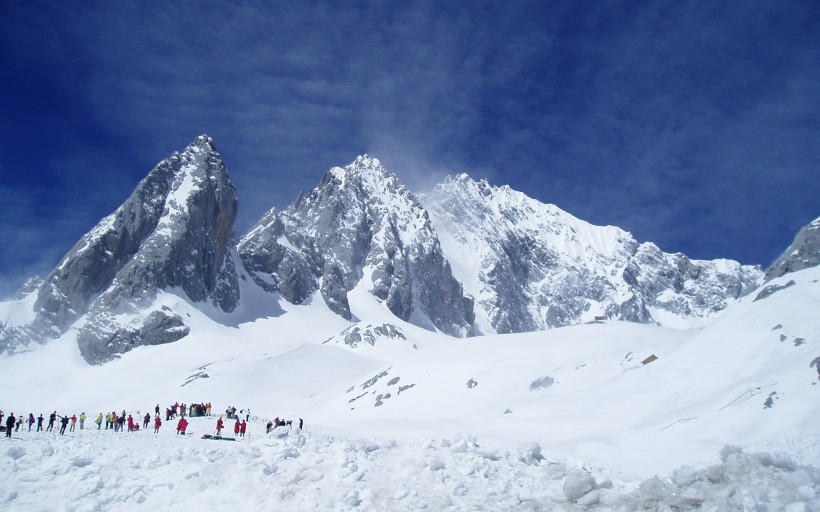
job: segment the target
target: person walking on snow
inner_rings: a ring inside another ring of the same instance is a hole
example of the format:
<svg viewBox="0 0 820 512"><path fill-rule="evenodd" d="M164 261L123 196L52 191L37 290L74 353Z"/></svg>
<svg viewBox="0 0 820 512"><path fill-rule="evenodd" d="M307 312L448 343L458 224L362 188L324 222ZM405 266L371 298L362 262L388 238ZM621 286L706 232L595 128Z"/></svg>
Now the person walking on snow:
<svg viewBox="0 0 820 512"><path fill-rule="evenodd" d="M148 413L147 412L143 419L144 420L143 425L143 429L147 430L149 425L150 419L150 414Z"/></svg>
<svg viewBox="0 0 820 512"><path fill-rule="evenodd" d="M160 418L158 415L155 417L154 426L154 433L158 433L159 430L162 423Z"/></svg>
<svg viewBox="0 0 820 512"><path fill-rule="evenodd" d="M40 413L37 419L37 427L36 431L39 432L39 431L43 431L43 423L44 419L42 413Z"/></svg>
<svg viewBox="0 0 820 512"><path fill-rule="evenodd" d="M46 431L53 431L53 430L57 415L55 410L54 412L50 414L49 419L48 425L46 429Z"/></svg>
<svg viewBox="0 0 820 512"><path fill-rule="evenodd" d="M76 415L72 415L71 420L70 432L74 432L77 420L77 419Z"/></svg>
<svg viewBox="0 0 820 512"><path fill-rule="evenodd" d="M240 421L237 417L234 427L234 432L235 436L239 434L240 430Z"/></svg>
<svg viewBox="0 0 820 512"><path fill-rule="evenodd" d="M101 413L99 413L97 419L96 417L95 422L99 431L101 428L101 427L103 420L103 414Z"/></svg>
<svg viewBox="0 0 820 512"><path fill-rule="evenodd" d="M244 437L246 432L247 424L245 420L243 420L240 425L240 436L243 437Z"/></svg>
<svg viewBox="0 0 820 512"><path fill-rule="evenodd" d="M33 414L34 413L30 413L28 420L28 431L30 432L32 427L35 422L35 418Z"/></svg>
<svg viewBox="0 0 820 512"><path fill-rule="evenodd" d="M216 427L217 435L221 435L221 431L223 427L223 424L222 415L220 415L217 421Z"/></svg>
<svg viewBox="0 0 820 512"><path fill-rule="evenodd" d="M185 435L185 433L188 423L184 416L181 416L177 427L177 434Z"/></svg>
<svg viewBox="0 0 820 512"><path fill-rule="evenodd" d="M12 411L7 418L6 421L6 436L7 438L11 438L11 433L16 421L16 419Z"/></svg>
<svg viewBox="0 0 820 512"><path fill-rule="evenodd" d="M80 424L80 429L83 430L84 430L84 423L86 418L86 414L83 412L82 412L79 418Z"/></svg>

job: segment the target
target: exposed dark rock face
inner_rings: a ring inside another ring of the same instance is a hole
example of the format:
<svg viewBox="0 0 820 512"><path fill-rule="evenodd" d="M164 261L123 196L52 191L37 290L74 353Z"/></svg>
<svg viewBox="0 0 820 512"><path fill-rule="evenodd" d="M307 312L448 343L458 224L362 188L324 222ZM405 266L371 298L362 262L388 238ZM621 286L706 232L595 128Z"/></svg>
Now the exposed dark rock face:
<svg viewBox="0 0 820 512"><path fill-rule="evenodd" d="M381 343L396 342L394 341L406 342L407 338L400 329L391 324L371 325L354 324L337 335L323 342L325 344L330 343L343 344L351 348L356 348L365 344L371 346L375 346L377 342ZM395 384L399 379L397 378L392 381L390 385Z"/></svg>
<svg viewBox="0 0 820 512"><path fill-rule="evenodd" d="M799 231L790 247L776 260L766 272L765 277L767 281L784 275L793 272L820 265L820 217L808 225L804 227Z"/></svg>
<svg viewBox="0 0 820 512"><path fill-rule="evenodd" d="M89 363L98 364L136 346L165 343L179 339L188 332L181 319L173 313L151 310L157 291L163 289L178 289L194 302L209 302L224 311L232 311L239 302L238 280L232 257L234 223L238 205L235 189L212 140L202 135L184 150L157 165L118 209L99 223L74 246L40 286L34 308L36 315L34 321L11 332L0 333L0 348L13 352L32 341L41 342L61 334L83 315L88 315L78 331L78 342L83 355ZM130 319L126 322L117 315L127 315Z"/></svg>

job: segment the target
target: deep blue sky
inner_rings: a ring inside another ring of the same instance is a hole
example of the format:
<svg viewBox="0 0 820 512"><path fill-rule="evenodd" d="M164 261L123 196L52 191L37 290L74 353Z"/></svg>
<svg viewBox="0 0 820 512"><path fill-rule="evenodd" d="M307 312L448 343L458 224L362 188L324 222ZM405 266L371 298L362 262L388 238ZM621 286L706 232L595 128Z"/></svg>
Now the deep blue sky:
<svg viewBox="0 0 820 512"><path fill-rule="evenodd" d="M240 204L237 238L271 206L282 208L316 185L324 172L365 152L375 156L417 191L446 173L462 172L525 192L595 224L619 226L669 252L768 265L788 246L797 230L820 214L820 1L491 2L228 2L24 1L0 0L0 296L13 293L27 275L47 273L83 234L119 206L156 163L204 133L213 136L238 189Z"/></svg>

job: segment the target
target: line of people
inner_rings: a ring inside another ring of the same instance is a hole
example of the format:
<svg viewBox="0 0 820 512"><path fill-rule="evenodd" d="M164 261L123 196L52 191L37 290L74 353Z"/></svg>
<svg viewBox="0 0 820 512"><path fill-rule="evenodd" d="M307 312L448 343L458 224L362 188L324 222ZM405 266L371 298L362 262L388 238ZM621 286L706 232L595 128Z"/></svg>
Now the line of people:
<svg viewBox="0 0 820 512"><path fill-rule="evenodd" d="M85 421L87 417L83 411L78 417L75 413L72 417L59 415L55 411L50 414L47 426L46 431L53 431L57 418L60 418L60 434L64 434L67 428L71 432L75 431L78 421L80 429L84 429ZM6 419L3 429L6 433L6 437L12 437L12 432L19 431L24 422L23 416L15 417L12 411ZM43 426L44 418L42 412L36 419L32 412L25 421L28 425L29 433L36 422L36 432L44 431ZM0 425L3 425L4 412L0 410Z"/></svg>
<svg viewBox="0 0 820 512"><path fill-rule="evenodd" d="M83 411L80 415L63 416L54 411L49 415L47 427L43 429L44 418L42 414L35 418L31 412L27 420L29 432L36 422L36 432L44 431L53 431L59 418L59 434L64 435L66 431L74 432L78 421L80 430L84 429L87 416ZM105 414L99 413L94 422L97 426L97 430L102 430L104 424L106 430L112 429L116 432L124 432L126 427L129 433L140 430L139 421L124 410L119 414L115 411ZM177 435L185 435L189 423L185 416L186 406L178 403L166 410L166 422L172 418L180 411L180 416L176 430ZM233 429L236 436L245 437L250 411L240 411L247 414L243 420L236 412L235 408L231 407L229 417L235 420ZM13 431L18 431L24 422L22 417L15 417L12 412L6 419L5 424L6 437L11 437ZM210 415L211 403L190 405L190 411L198 415ZM266 428L266 433L270 433L276 427L292 425L292 421L278 418L273 421L268 421ZM159 413L159 403L155 408L155 415L153 419L154 433L158 433L162 423ZM151 414L147 412L143 418L137 410L137 418L142 419L142 429L147 430L151 422ZM221 414L216 425L217 435L221 435L226 423ZM0 427L3 423L4 413L0 410ZM298 425L299 429L303 429L303 421L300 417Z"/></svg>

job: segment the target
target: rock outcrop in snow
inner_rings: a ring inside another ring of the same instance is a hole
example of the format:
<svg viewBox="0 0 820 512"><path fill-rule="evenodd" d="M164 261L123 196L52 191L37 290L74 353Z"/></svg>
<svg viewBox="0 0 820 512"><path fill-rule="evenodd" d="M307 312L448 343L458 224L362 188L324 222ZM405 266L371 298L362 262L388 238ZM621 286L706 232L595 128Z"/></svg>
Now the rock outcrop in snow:
<svg viewBox="0 0 820 512"><path fill-rule="evenodd" d="M785 274L820 265L820 218L817 218L811 223L800 230L790 246L771 266L766 272L765 277L766 281L785 275Z"/></svg>
<svg viewBox="0 0 820 512"><path fill-rule="evenodd" d="M502 333L533 331L603 318L636 322L681 325L692 319L708 317L745 293L756 284L761 274L758 268L727 260L705 261L692 260L681 254L667 254L651 243L640 244L628 233L618 228L593 226L572 216L553 205L541 203L507 187L495 187L462 174L444 181L422 199L442 240L446 256L457 264L455 274L476 300L476 312L484 330Z"/></svg>
<svg viewBox="0 0 820 512"><path fill-rule="evenodd" d="M78 327L78 343L84 358L91 364L100 364L137 346L173 342L189 333L182 318L168 308L153 309L157 289L177 289L194 302L207 301L224 311L232 311L239 302L237 275L232 260L234 223L238 204L234 187L212 140L201 135L180 154L175 154L157 165L118 209L99 223L74 246L39 287L33 308L34 320L27 324L5 329L0 335L0 349L11 351L23 350L31 341L40 342L59 336L85 314L85 319Z"/></svg>

